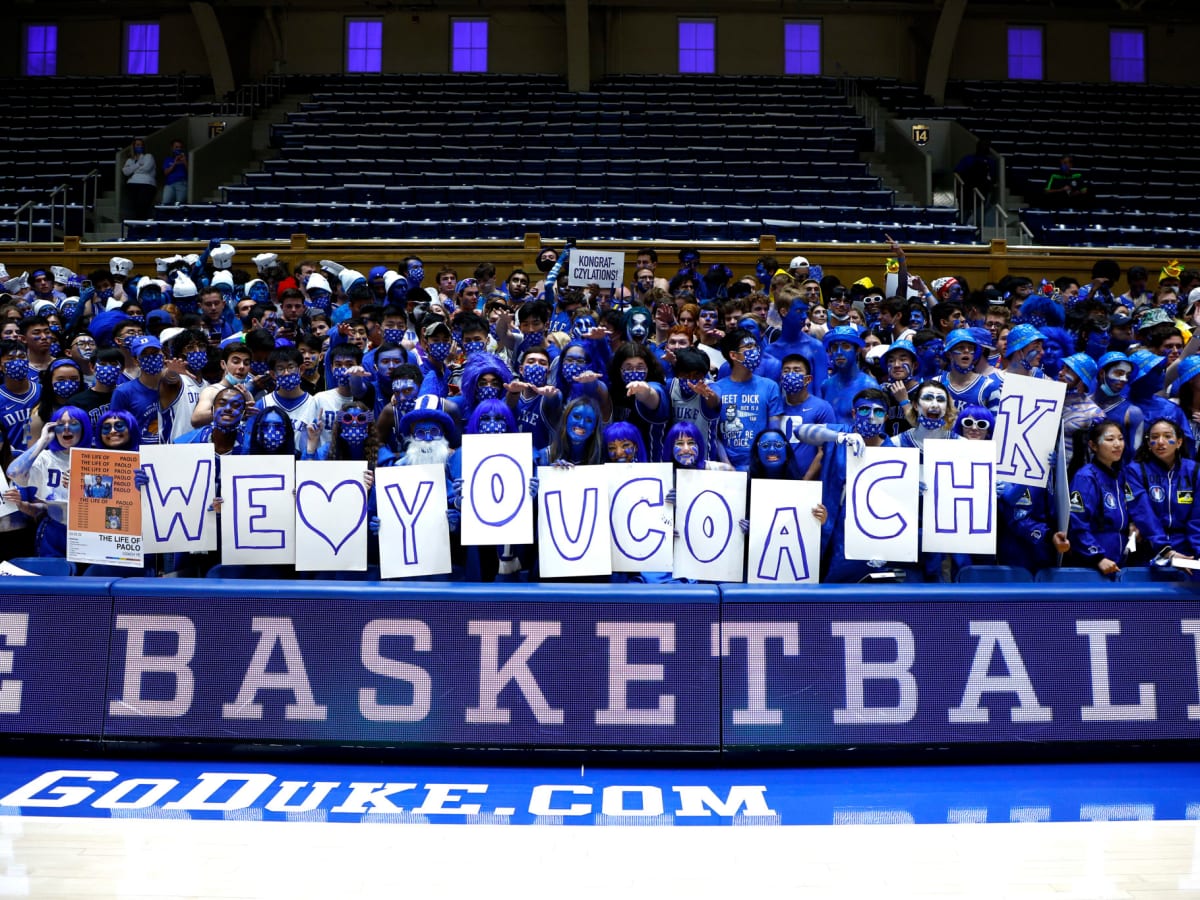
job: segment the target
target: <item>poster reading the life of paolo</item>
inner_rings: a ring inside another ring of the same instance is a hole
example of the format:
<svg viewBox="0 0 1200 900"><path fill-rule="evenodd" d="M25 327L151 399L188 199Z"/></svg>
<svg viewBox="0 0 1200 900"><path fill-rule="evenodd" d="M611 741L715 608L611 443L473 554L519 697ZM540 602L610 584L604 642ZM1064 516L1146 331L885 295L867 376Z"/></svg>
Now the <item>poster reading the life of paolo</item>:
<svg viewBox="0 0 1200 900"><path fill-rule="evenodd" d="M67 560L78 563L110 565L139 568L143 565L141 499L134 481L134 473L139 464L139 454L135 452L83 449L71 449L67 545Z"/></svg>

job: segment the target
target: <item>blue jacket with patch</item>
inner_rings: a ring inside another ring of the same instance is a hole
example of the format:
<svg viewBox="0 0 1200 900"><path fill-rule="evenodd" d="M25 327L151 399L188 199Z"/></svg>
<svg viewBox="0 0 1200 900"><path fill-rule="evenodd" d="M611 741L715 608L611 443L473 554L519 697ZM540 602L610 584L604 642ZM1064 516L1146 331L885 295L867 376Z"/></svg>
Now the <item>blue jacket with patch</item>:
<svg viewBox="0 0 1200 900"><path fill-rule="evenodd" d="M1129 523L1128 506L1131 496L1124 469L1112 470L1096 463L1087 463L1071 479L1069 539L1072 545L1072 554L1086 565L1096 567L1104 557L1119 563L1122 557Z"/></svg>
<svg viewBox="0 0 1200 900"><path fill-rule="evenodd" d="M1135 463L1126 469L1128 483L1134 497L1129 509L1130 516L1153 555L1168 547L1180 553L1193 556L1200 543L1200 516L1194 515L1198 469L1195 461L1181 458L1168 470L1156 459L1152 458L1148 461Z"/></svg>

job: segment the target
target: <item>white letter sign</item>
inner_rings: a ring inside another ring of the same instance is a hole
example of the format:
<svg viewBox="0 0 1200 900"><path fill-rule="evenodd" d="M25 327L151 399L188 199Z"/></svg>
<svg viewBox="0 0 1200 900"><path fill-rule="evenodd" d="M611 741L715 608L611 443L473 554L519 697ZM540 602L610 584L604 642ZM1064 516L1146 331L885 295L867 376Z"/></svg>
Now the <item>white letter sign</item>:
<svg viewBox="0 0 1200 900"><path fill-rule="evenodd" d="M1002 481L1032 486L1046 487L1050 474L1050 458L1056 447L1064 402L1066 385L1055 380L1006 375L1004 380L993 440L999 446L998 465L995 478Z"/></svg>
<svg viewBox="0 0 1200 900"><path fill-rule="evenodd" d="M367 464L359 461L301 461L296 464L296 571L365 571L367 566L368 499L363 477Z"/></svg>
<svg viewBox="0 0 1200 900"><path fill-rule="evenodd" d="M379 537L381 578L415 577L450 573L451 565L445 467L440 465L389 466L375 470L375 488L380 526Z"/></svg>
<svg viewBox="0 0 1200 900"><path fill-rule="evenodd" d="M749 548L747 570L747 583L819 583L821 524L812 516L812 509L821 503L821 482L767 479L753 479L751 483Z"/></svg>
<svg viewBox="0 0 1200 900"><path fill-rule="evenodd" d="M991 441L939 440L926 440L924 447L924 480L926 487L923 504L922 547L923 552L975 554L994 554L996 550L995 475L994 448Z"/></svg>
<svg viewBox="0 0 1200 900"><path fill-rule="evenodd" d="M222 521L222 564L293 564L295 560L294 526L296 509L294 492L295 459L287 455L253 455L249 456L229 456L222 459L221 471Z"/></svg>
<svg viewBox="0 0 1200 900"><path fill-rule="evenodd" d="M464 435L462 445L462 494L461 541L463 546L511 544L528 544L533 542L533 502L529 495L529 481L532 475L532 434L512 434Z"/></svg>
<svg viewBox="0 0 1200 900"><path fill-rule="evenodd" d="M917 448L867 447L861 455L847 454L845 545L845 558L856 560L880 559L897 562L915 562L918 558L918 510L920 452Z"/></svg>
<svg viewBox="0 0 1200 900"><path fill-rule="evenodd" d="M691 578L708 581L742 582L745 538L738 521L745 517L747 475L743 472L733 472L679 469L676 473L675 529L679 535L675 543L673 576L677 578Z"/></svg>
<svg viewBox="0 0 1200 900"><path fill-rule="evenodd" d="M613 572L668 572L672 570L674 513L664 498L673 485L673 466L668 463L643 463L625 464L609 463L604 468L609 478L610 500L609 523L612 538L611 555Z"/></svg>
<svg viewBox="0 0 1200 900"><path fill-rule="evenodd" d="M216 469L212 443L199 444L150 445L140 448L140 461L149 483L141 490L144 551L150 553L207 552L217 549L217 514L210 508L216 495Z"/></svg>
<svg viewBox="0 0 1200 900"><path fill-rule="evenodd" d="M543 577L581 577L612 574L609 524L609 492L608 477L604 466L578 466L570 469L542 466L537 471L539 486L538 544L540 572Z"/></svg>

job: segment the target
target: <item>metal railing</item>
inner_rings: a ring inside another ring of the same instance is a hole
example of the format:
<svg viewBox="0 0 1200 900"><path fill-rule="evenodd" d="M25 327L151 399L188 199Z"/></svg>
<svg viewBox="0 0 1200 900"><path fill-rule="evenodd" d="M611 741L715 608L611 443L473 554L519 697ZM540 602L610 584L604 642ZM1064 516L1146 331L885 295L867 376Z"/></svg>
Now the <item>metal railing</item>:
<svg viewBox="0 0 1200 900"><path fill-rule="evenodd" d="M14 214L14 241L20 242L21 216L28 211L27 238L27 242L32 243L33 225L33 210L35 205L33 201L26 201Z"/></svg>
<svg viewBox="0 0 1200 900"><path fill-rule="evenodd" d="M81 204L85 215L89 210L93 210L98 201L99 185L101 174L98 169L94 169L85 175L79 176L81 183ZM91 185L91 203L88 202L89 184Z"/></svg>
<svg viewBox="0 0 1200 900"><path fill-rule="evenodd" d="M56 199L60 196L62 197L62 203L63 227L65 233L66 225L66 215L67 201L66 194L70 186L68 183L63 183L52 189L49 193L49 219L51 238L52 240L56 221L55 212L57 205Z"/></svg>
<svg viewBox="0 0 1200 900"><path fill-rule="evenodd" d="M239 87L236 91L222 99L219 108L219 116L253 116L256 110L273 103L283 96L286 85L286 76L278 73L270 73L261 81Z"/></svg>

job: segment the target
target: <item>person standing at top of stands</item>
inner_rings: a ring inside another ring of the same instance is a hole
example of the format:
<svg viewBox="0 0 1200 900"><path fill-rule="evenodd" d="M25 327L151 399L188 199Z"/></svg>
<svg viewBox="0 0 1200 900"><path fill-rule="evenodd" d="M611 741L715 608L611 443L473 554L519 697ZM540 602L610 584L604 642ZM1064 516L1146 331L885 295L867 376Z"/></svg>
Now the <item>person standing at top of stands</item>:
<svg viewBox="0 0 1200 900"><path fill-rule="evenodd" d="M157 191L157 168L153 155L149 153L142 138L135 138L122 166L122 172L126 179L126 193L128 197L129 218L148 219L152 213Z"/></svg>
<svg viewBox="0 0 1200 900"><path fill-rule="evenodd" d="M436 284L440 299L444 302L447 300L453 300L456 288L459 281L457 271L449 267L444 267L436 273Z"/></svg>
<svg viewBox="0 0 1200 900"><path fill-rule="evenodd" d="M199 300L201 316L201 326L208 336L209 344L218 345L221 340L234 334L236 330L234 312L228 309L221 291L217 288L211 286L200 289ZM241 303L247 303L250 310L254 307L253 301L247 299Z"/></svg>
<svg viewBox="0 0 1200 900"><path fill-rule="evenodd" d="M25 301L32 304L40 300L48 301L58 306L66 299L65 294L55 288L55 283L46 269L37 267L30 275L30 289L24 296Z"/></svg>
<svg viewBox="0 0 1200 900"><path fill-rule="evenodd" d="M788 273L793 279L795 283L800 283L808 279L810 272L810 264L807 258L803 256L796 256L789 262Z"/></svg>
<svg viewBox="0 0 1200 900"><path fill-rule="evenodd" d="M1147 289L1148 271L1144 266L1134 265L1128 269L1126 276L1129 287L1128 292L1119 296L1118 301L1126 305L1132 310L1143 304L1149 303L1154 295Z"/></svg>
<svg viewBox="0 0 1200 900"><path fill-rule="evenodd" d="M188 167L188 157L182 140L177 139L172 142L171 151L163 165L165 179L163 196L162 201L163 205L178 205L187 202L189 172Z"/></svg>
<svg viewBox="0 0 1200 900"><path fill-rule="evenodd" d="M1074 168L1072 155L1066 153L1061 157L1058 169L1050 175L1044 189L1046 202L1061 206L1076 205L1089 198L1089 187L1084 174Z"/></svg>
<svg viewBox="0 0 1200 900"><path fill-rule="evenodd" d="M957 163L954 171L962 180L964 185L965 199L972 211L973 218L975 205L972 199L976 190L982 195L985 208L991 205L997 177L997 163L992 154L989 142L981 139L977 144L975 151L964 156ZM972 223L969 216L967 224L983 224Z"/></svg>
<svg viewBox="0 0 1200 900"><path fill-rule="evenodd" d="M837 286L830 292L828 307L828 325L829 329L850 325L850 311L852 304L849 290L843 286Z"/></svg>

